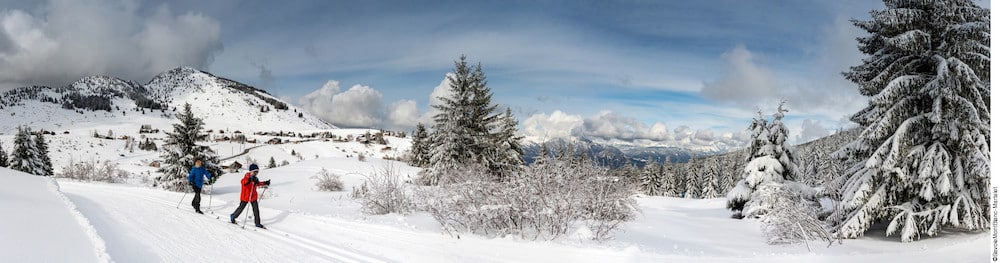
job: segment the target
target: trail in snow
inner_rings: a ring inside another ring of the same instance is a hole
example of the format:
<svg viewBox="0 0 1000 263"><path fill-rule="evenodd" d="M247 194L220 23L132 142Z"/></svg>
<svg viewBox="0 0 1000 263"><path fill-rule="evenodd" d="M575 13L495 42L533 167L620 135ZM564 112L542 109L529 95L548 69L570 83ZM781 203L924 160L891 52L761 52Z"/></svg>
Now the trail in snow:
<svg viewBox="0 0 1000 263"><path fill-rule="evenodd" d="M228 211L233 210L234 204L220 200L213 201L213 207L206 207L204 211L214 211L217 215L192 213L188 205L176 210L176 200L180 200L181 194L128 186L67 182L62 182L63 190L72 201L78 204L80 211L90 219L99 233L107 241L108 252L114 260L124 262L147 262L151 261L172 262L229 261L285 262L292 260L299 262L386 262L382 258L328 245L289 233L283 232L277 226L280 219L265 216L276 214L272 211L263 214L262 219L273 230L248 231L228 223Z"/></svg>

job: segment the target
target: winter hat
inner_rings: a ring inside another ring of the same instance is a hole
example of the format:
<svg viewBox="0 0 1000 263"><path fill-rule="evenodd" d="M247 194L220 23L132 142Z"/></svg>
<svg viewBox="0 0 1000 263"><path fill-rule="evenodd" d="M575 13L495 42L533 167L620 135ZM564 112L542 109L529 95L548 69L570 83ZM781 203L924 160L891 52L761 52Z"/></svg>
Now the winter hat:
<svg viewBox="0 0 1000 263"><path fill-rule="evenodd" d="M249 171L253 171L258 170L258 166L255 164L251 164L249 167Z"/></svg>

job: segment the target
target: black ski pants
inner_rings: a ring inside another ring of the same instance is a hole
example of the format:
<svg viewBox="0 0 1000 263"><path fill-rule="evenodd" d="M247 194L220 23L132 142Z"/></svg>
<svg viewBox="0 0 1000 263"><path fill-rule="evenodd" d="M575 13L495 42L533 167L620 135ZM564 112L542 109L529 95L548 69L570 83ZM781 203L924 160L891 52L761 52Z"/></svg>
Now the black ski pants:
<svg viewBox="0 0 1000 263"><path fill-rule="evenodd" d="M252 207L254 218L255 225L259 226L261 224L260 220L258 202L256 201L252 201L248 203L250 203ZM242 213L248 202L242 201L241 201L238 207L231 216L231 218L238 218L241 213Z"/></svg>
<svg viewBox="0 0 1000 263"><path fill-rule="evenodd" d="M194 197L191 204L193 207L195 211L202 211L200 210L201 192L202 188L198 187L197 186L192 184L191 186L193 190L194 194Z"/></svg>

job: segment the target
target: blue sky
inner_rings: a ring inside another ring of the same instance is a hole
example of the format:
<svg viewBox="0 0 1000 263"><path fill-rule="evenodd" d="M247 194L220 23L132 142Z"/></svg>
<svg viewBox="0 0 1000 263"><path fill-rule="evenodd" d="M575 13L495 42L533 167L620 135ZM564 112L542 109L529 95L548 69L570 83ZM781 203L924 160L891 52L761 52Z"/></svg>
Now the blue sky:
<svg viewBox="0 0 1000 263"><path fill-rule="evenodd" d="M772 113L779 98L788 98L791 111L785 121L794 136L814 137L847 124L843 118L859 110L866 100L838 74L861 60L853 38L862 34L847 21L851 18L868 19L867 11L882 6L879 1L540 1L194 1L53 0L46 2L1 1L6 35L0 33L0 59L16 60L18 54L9 42L26 44L32 26L53 42L72 38L63 35L84 29L52 22L63 16L81 16L95 21L86 29L104 34L87 50L100 49L113 39L173 39L164 45L136 44L136 52L152 50L164 56L150 55L140 71L123 59L105 62L117 66L89 67L78 72L122 75L144 81L171 63L188 64L258 87L305 107L343 126L372 125L404 129L427 113L430 97L460 54L482 63L497 103L514 109L526 131L573 130L572 135L602 134L626 140L642 139L680 145L698 140L683 140L687 129L702 134L703 143L722 140L724 134L742 131L758 107ZM30 79L0 76L0 85L7 83L66 81L42 74ZM375 123L346 119L330 112L370 115ZM121 21L99 22L109 15L123 17L137 26L118 28ZM158 30L157 25L190 30ZM96 30L103 26L116 30Z"/></svg>

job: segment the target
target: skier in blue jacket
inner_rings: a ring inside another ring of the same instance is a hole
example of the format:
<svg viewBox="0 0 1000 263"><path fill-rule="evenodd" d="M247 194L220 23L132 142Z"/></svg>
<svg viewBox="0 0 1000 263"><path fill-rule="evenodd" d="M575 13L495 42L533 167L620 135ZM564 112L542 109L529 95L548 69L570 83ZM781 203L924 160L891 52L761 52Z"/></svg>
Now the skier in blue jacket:
<svg viewBox="0 0 1000 263"><path fill-rule="evenodd" d="M192 187L194 192L194 197L191 203L194 209L198 213L203 213L200 209L200 196L203 185L206 180L210 180L211 174L207 170L202 164L201 160L195 160L195 167L192 168L187 179L189 183Z"/></svg>

